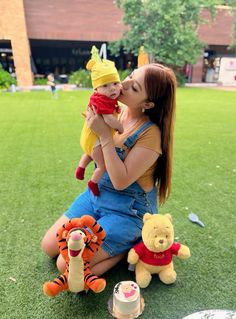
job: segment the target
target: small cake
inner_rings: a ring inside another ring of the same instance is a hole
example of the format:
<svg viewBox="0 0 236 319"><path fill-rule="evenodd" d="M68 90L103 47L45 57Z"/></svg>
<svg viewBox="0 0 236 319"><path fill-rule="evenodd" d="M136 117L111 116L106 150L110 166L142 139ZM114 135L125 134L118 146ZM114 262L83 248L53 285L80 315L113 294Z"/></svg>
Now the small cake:
<svg viewBox="0 0 236 319"><path fill-rule="evenodd" d="M140 297L140 291L139 287L135 282L131 281L121 281L115 285L112 298L112 315L116 318L121 319L136 318L142 313L144 306L143 298Z"/></svg>

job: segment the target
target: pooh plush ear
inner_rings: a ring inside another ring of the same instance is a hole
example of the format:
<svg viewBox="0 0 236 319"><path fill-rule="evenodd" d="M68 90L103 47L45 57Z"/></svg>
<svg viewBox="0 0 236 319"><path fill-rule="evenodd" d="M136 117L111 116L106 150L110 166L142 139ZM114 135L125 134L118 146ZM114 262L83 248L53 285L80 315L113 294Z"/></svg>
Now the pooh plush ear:
<svg viewBox="0 0 236 319"><path fill-rule="evenodd" d="M144 223L153 216L153 215L149 213L145 213L143 217L143 221Z"/></svg>
<svg viewBox="0 0 236 319"><path fill-rule="evenodd" d="M163 215L166 216L170 221L171 223L173 221L172 216L169 214L168 214Z"/></svg>

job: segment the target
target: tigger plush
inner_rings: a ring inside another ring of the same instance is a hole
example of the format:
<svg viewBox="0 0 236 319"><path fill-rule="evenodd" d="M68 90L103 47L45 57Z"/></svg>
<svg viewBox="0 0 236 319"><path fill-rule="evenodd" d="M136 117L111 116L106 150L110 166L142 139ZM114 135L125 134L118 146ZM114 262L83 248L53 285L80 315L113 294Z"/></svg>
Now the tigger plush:
<svg viewBox="0 0 236 319"><path fill-rule="evenodd" d="M104 290L106 285L105 279L99 278L91 273L89 263L91 259L103 242L105 238L105 232L101 226L96 221L92 216L85 215L80 218L75 218L70 220L59 229L57 235L57 240L60 252L66 263L66 269L65 273L58 276L51 282L46 282L43 287L43 291L47 296L52 297L64 290L68 290L77 293L81 291L90 289L96 293L98 293Z"/></svg>

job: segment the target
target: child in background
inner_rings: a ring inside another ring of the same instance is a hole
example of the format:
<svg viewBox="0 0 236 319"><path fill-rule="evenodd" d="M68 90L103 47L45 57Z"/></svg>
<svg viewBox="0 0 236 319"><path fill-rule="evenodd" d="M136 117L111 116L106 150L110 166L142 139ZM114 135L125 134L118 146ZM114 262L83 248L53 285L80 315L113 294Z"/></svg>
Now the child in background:
<svg viewBox="0 0 236 319"><path fill-rule="evenodd" d="M50 86L52 95L53 98L57 98L57 93L55 79L53 74L49 74L47 77L48 81L47 84Z"/></svg>
<svg viewBox="0 0 236 319"><path fill-rule="evenodd" d="M105 122L113 129L121 133L123 132L123 128L120 122L118 121L117 116L120 111L118 104L117 98L120 94L121 90L120 78L114 62L105 59L102 61L91 59L87 64L86 68L91 71L92 87L93 85L94 92L90 98L88 108L94 108L98 114L102 115ZM84 175L85 169L88 164L92 160L96 163L96 167L91 178L88 182L88 186L95 196L99 195L98 183L105 171L105 165L99 139L97 137L87 125L85 121L81 134L81 138L80 140L81 146L85 154L82 157L76 170L76 178L81 180L84 179Z"/></svg>

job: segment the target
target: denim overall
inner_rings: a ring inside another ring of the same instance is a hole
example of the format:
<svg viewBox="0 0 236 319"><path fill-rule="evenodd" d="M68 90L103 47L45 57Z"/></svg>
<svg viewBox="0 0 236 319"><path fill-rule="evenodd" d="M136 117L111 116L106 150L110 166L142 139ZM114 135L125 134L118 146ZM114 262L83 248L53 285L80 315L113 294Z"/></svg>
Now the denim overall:
<svg viewBox="0 0 236 319"><path fill-rule="evenodd" d="M111 257L127 251L140 240L141 236L141 231L143 224L143 216L146 212L153 213L157 213L157 190L155 186L150 192L146 192L135 182L123 190L119 191L115 190L110 180L108 173L106 171L99 183L100 196L94 196L90 190L88 189L76 198L76 199L65 214L69 219L81 217L83 215L92 215L104 229L106 233L106 238L102 247ZM135 133L127 138L122 149L116 147L116 151L121 160L124 160L125 156L125 150L128 148L132 148L141 133L155 123L148 121L141 126Z"/></svg>

